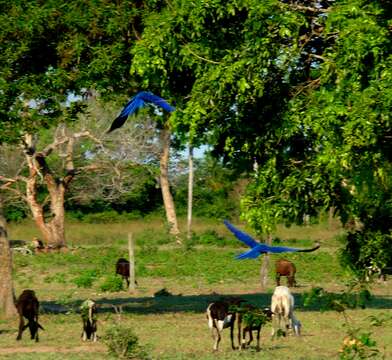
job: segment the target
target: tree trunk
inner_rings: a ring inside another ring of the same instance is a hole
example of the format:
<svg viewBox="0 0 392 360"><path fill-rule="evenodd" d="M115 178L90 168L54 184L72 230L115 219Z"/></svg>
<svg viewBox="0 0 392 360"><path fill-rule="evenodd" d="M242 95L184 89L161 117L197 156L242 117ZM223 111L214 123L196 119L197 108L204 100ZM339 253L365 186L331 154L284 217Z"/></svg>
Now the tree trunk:
<svg viewBox="0 0 392 360"><path fill-rule="evenodd" d="M168 174L169 157L170 149L170 133L169 129L165 128L161 130L160 138L162 149L160 159L160 183L165 210L168 223L169 224L170 234L177 236L181 232L179 232L176 214L175 207L172 195L170 191L170 187L169 183Z"/></svg>
<svg viewBox="0 0 392 360"><path fill-rule="evenodd" d="M128 291L132 292L134 291L136 287L135 270L135 250L134 252L135 246L134 240L132 234L133 233L128 233L128 243L129 263L129 284Z"/></svg>
<svg viewBox="0 0 392 360"><path fill-rule="evenodd" d="M270 256L267 252L267 254L264 254L263 257L262 264L260 270L260 278L262 291L265 291L267 287L268 281L268 272ZM267 245L271 245L272 243L272 236L270 235L268 235L266 243Z"/></svg>
<svg viewBox="0 0 392 360"><path fill-rule="evenodd" d="M50 199L51 220L46 220L45 218L43 206L37 200L36 178L30 178L27 184L27 200L32 213L33 218L43 237L47 245L54 247L63 247L66 245L65 240L65 228L64 224L65 222L64 199L65 188L61 181L58 185L53 181L47 183Z"/></svg>
<svg viewBox="0 0 392 360"><path fill-rule="evenodd" d="M16 315L17 313L15 305L15 296L12 279L12 256L7 235L6 226L6 222L2 212L2 205L0 199L0 315L6 317L11 317Z"/></svg>
<svg viewBox="0 0 392 360"><path fill-rule="evenodd" d="M193 195L193 179L194 175L193 170L193 148L191 144L189 144L189 159L188 157L189 164L189 168L188 189L188 202L187 223L187 236L188 240L190 240L192 236L191 226L192 224L192 217Z"/></svg>

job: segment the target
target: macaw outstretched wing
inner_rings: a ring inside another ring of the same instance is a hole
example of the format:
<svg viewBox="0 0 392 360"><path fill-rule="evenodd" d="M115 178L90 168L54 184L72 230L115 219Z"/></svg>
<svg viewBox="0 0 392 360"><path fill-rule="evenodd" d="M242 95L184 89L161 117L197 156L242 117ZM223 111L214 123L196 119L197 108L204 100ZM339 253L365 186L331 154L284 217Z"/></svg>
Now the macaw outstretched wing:
<svg viewBox="0 0 392 360"><path fill-rule="evenodd" d="M171 112L176 109L170 105L163 99L158 96L151 93L142 91L133 97L124 107L120 114L113 122L108 132L110 132L122 126L126 121L128 117L134 113L140 108L144 107L146 103L150 103L160 107L166 111Z"/></svg>
<svg viewBox="0 0 392 360"><path fill-rule="evenodd" d="M241 231L235 227L231 223L226 220L224 220L224 223L226 226L237 238L248 246L252 248L256 247L260 245L260 243L254 240L251 236L246 233Z"/></svg>
<svg viewBox="0 0 392 360"><path fill-rule="evenodd" d="M296 252L311 252L317 250L321 245L317 243L315 247L308 249L302 249L280 246L272 246L265 244L256 242L254 239L247 234L239 230L227 221L225 219L224 223L233 234L241 241L252 248L244 253L237 255L235 259L244 259L248 258L253 259L258 257L259 255L267 253L273 253Z"/></svg>

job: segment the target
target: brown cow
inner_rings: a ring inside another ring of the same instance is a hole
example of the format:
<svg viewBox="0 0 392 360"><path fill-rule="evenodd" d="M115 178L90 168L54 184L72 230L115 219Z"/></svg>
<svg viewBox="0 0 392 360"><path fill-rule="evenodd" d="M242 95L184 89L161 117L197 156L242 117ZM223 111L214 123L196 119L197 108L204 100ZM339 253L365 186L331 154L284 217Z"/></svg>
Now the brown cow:
<svg viewBox="0 0 392 360"><path fill-rule="evenodd" d="M38 332L39 327L44 330L42 326L38 323L39 302L33 290L24 290L17 300L16 306L19 316L19 329L16 341L17 340L21 340L23 332L28 326L30 331L31 339L35 339L36 343L39 341ZM29 321L25 326L24 322L24 317Z"/></svg>
<svg viewBox="0 0 392 360"><path fill-rule="evenodd" d="M288 280L288 286L291 287L296 286L295 276L296 272L296 268L294 264L288 260L284 259L280 259L275 262L276 271L276 280L277 286L280 286L280 277L282 276L286 276Z"/></svg>

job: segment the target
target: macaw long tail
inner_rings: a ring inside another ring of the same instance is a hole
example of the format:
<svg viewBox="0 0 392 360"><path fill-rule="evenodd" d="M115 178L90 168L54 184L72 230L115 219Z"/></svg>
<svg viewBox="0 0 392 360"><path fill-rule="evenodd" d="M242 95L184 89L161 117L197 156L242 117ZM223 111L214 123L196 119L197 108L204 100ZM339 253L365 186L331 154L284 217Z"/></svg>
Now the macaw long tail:
<svg viewBox="0 0 392 360"><path fill-rule="evenodd" d="M299 249L295 252L312 252L320 248L320 244L318 242L315 247L308 249Z"/></svg>

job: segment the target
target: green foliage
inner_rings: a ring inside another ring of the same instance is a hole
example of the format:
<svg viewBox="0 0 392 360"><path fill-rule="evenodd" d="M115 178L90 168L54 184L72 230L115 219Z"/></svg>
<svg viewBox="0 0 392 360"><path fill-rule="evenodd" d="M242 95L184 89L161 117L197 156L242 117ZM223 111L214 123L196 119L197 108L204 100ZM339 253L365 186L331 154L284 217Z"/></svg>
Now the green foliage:
<svg viewBox="0 0 392 360"><path fill-rule="evenodd" d="M145 349L140 345L138 337L134 334L133 330L127 327L118 325L108 328L104 336L103 340L108 347L109 354L113 355L121 359L136 359L141 360L150 358L147 353Z"/></svg>
<svg viewBox="0 0 392 360"><path fill-rule="evenodd" d="M342 360L367 359L378 357L380 351L376 348L377 344L376 341L371 338L371 332L363 332L359 329L350 329L347 336L345 338L342 347L339 352L339 358Z"/></svg>
<svg viewBox="0 0 392 360"><path fill-rule="evenodd" d="M87 270L83 271L81 275L77 277L73 280L74 284L78 287L89 288L91 288L92 284L96 281L99 275L98 271L94 269L95 270Z"/></svg>
<svg viewBox="0 0 392 360"><path fill-rule="evenodd" d="M125 222L138 219L141 217L141 212L135 211L129 213L125 213L125 212L120 214L113 210L97 213L92 213L81 216L81 220L84 222L93 224L96 223L118 223Z"/></svg>
<svg viewBox="0 0 392 360"><path fill-rule="evenodd" d="M336 294L325 291L322 287L317 287L312 289L308 293L304 293L303 297L304 301L304 306L309 307L317 305L321 311L334 310L338 312L343 312L349 309L354 309L358 307L362 308L366 308L366 304L371 298L371 293L366 289L362 289L359 291L353 291L353 289Z"/></svg>
<svg viewBox="0 0 392 360"><path fill-rule="evenodd" d="M101 291L110 292L114 292L121 291L123 288L123 282L122 277L114 275L107 275L102 282L99 287Z"/></svg>
<svg viewBox="0 0 392 360"><path fill-rule="evenodd" d="M392 239L390 234L384 234L380 231L373 231L366 229L365 229L349 233L347 236L346 246L341 255L341 259L343 264L350 267L360 277L364 278L368 275L367 271L369 266L381 269L390 265L392 258L392 249L390 245Z"/></svg>
<svg viewBox="0 0 392 360"><path fill-rule="evenodd" d="M194 234L189 242L192 245L209 245L222 247L227 246L241 247L241 243L236 239L232 238L227 238L218 234L215 230L207 230L199 234Z"/></svg>
<svg viewBox="0 0 392 360"><path fill-rule="evenodd" d="M250 307L245 304L246 305L232 306L231 305L230 310L235 312L239 314L241 314L244 327L250 327L254 326L254 327L266 325L265 324L270 321L266 315L261 309L253 307Z"/></svg>
<svg viewBox="0 0 392 360"><path fill-rule="evenodd" d="M12 141L18 139L21 130L33 132L41 127L47 127L54 122L65 119L75 120L77 112L84 111L79 103L66 103L68 95L78 95L94 88L102 95L127 93L132 85L129 74L128 55L135 36L141 29L136 23L141 24L138 20L138 10L134 3L126 1L115 3L104 1L87 1L82 4L78 1L61 2L53 0L43 2L34 0L27 2L19 0L11 4L1 3L0 19L2 24L0 35L2 46L0 58L0 86L2 97L0 104L0 141ZM135 33L129 30L133 21Z"/></svg>

